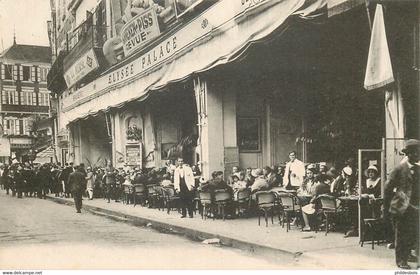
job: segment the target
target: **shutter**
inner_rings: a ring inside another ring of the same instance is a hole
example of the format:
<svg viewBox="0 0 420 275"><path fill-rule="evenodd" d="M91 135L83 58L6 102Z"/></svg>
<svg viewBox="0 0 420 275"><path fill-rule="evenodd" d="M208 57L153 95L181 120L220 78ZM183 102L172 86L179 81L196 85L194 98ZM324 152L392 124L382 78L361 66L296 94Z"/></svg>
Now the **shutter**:
<svg viewBox="0 0 420 275"><path fill-rule="evenodd" d="M1 64L0 79L5 79L5 65L3 64Z"/></svg>
<svg viewBox="0 0 420 275"><path fill-rule="evenodd" d="M18 80L18 67L17 65L13 65L13 80Z"/></svg>
<svg viewBox="0 0 420 275"><path fill-rule="evenodd" d="M21 64L19 67L19 78L22 82L23 78L23 67Z"/></svg>
<svg viewBox="0 0 420 275"><path fill-rule="evenodd" d="M39 67L37 67L37 81L40 82L41 82L41 68Z"/></svg>
<svg viewBox="0 0 420 275"><path fill-rule="evenodd" d="M36 68L33 66L31 66L31 81L34 82L36 81Z"/></svg>

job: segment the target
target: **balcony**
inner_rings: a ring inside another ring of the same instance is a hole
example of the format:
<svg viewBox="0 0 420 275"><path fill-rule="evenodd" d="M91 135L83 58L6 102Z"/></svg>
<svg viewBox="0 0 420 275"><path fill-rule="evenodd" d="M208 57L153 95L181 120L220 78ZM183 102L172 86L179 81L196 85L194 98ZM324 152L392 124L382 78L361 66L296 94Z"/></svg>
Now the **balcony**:
<svg viewBox="0 0 420 275"><path fill-rule="evenodd" d="M68 39L69 51L63 62L63 70L67 86L70 87L77 83L81 82L83 80L89 82L89 79L84 79L89 75L94 76L99 73L107 64L102 52L102 47L107 38L107 27L103 26L97 26L89 24L89 21L85 21L74 31L68 35Z"/></svg>
<svg viewBox="0 0 420 275"><path fill-rule="evenodd" d="M16 105L6 104L2 104L1 107L1 111L4 112L23 113L39 113L48 114L49 112L49 106L28 105Z"/></svg>

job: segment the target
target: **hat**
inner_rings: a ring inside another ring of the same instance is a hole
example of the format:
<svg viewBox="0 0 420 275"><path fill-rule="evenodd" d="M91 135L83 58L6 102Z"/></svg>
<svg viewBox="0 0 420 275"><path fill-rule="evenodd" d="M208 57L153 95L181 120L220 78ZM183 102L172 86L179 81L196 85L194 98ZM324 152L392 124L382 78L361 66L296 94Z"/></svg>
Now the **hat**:
<svg viewBox="0 0 420 275"><path fill-rule="evenodd" d="M319 166L327 166L327 163L325 162L319 162Z"/></svg>
<svg viewBox="0 0 420 275"><path fill-rule="evenodd" d="M342 171L346 174L346 175L351 176L353 172L352 169L353 168L348 167L344 167Z"/></svg>
<svg viewBox="0 0 420 275"><path fill-rule="evenodd" d="M370 170L374 170L376 173L377 175L379 172L378 168L374 165L370 165L365 171L364 173L367 178L368 176L369 169Z"/></svg>
<svg viewBox="0 0 420 275"><path fill-rule="evenodd" d="M311 163L311 164L308 165L306 169L308 170L315 171L316 171L316 165Z"/></svg>
<svg viewBox="0 0 420 275"><path fill-rule="evenodd" d="M406 146L402 149L402 152L406 154L406 153L410 151L410 149L413 149L417 147L420 147L420 141L415 139L410 139L406 141L405 141L404 145Z"/></svg>
<svg viewBox="0 0 420 275"><path fill-rule="evenodd" d="M256 168L258 169L253 169L251 173L252 176L255 177L261 176L263 173L262 169L260 168Z"/></svg>

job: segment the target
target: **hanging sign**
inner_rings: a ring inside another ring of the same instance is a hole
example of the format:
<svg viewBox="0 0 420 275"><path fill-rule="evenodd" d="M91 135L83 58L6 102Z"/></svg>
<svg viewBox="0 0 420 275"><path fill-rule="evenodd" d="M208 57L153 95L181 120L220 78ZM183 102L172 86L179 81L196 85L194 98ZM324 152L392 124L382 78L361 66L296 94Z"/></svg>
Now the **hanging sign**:
<svg viewBox="0 0 420 275"><path fill-rule="evenodd" d="M142 46L156 37L160 36L160 31L155 10L151 8L142 13L141 13L136 16L126 24L123 27L121 31L121 38L123 42L123 47L125 56L129 55Z"/></svg>
<svg viewBox="0 0 420 275"><path fill-rule="evenodd" d="M95 54L93 49L91 49L84 54L64 73L64 77L68 87L71 87L92 71L96 70L99 66L98 61Z"/></svg>

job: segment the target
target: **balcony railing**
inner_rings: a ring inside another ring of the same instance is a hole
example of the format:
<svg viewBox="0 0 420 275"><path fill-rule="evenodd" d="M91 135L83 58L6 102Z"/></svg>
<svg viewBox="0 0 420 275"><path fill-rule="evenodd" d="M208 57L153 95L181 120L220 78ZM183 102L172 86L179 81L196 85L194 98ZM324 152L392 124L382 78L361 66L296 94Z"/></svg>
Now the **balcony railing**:
<svg viewBox="0 0 420 275"><path fill-rule="evenodd" d="M68 49L70 53L74 48L82 46L89 44L90 48L101 48L107 39L107 32L108 26L101 26L93 25L89 24L89 20L84 22L78 28L68 35L67 44L68 42Z"/></svg>

